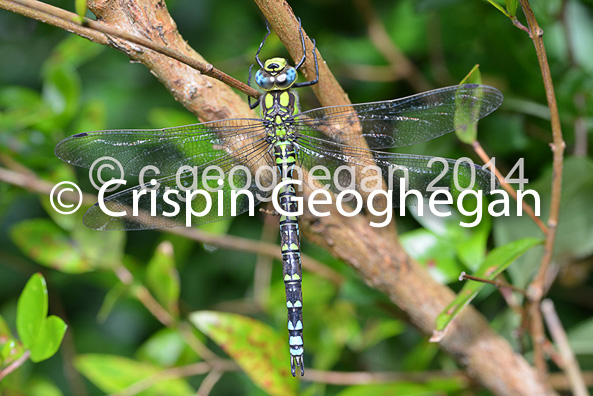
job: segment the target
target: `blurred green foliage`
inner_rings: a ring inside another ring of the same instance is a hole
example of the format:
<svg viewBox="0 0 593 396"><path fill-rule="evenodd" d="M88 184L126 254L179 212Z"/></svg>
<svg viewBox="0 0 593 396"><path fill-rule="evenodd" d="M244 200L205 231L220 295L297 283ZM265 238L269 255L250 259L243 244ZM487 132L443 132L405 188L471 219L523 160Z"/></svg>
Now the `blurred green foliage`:
<svg viewBox="0 0 593 396"><path fill-rule="evenodd" d="M249 361L269 364L269 378L251 379L241 371L225 373L211 394L295 394L298 383L287 376L286 317L280 264L274 261L270 284L263 288L254 279L255 269L266 267L252 254L195 243L178 236L152 231L123 233L90 231L81 226L82 207L77 216L61 216L51 209L48 197L0 181L0 349L3 335L15 334L19 318L16 303L28 279L36 272L43 273L49 287L49 312L68 322L68 331L59 354L39 364L27 363L0 383L2 395L98 395L117 391L168 368L198 363L203 359L186 343L192 336L223 356L222 349L252 376L263 367L249 368ZM156 128L192 123L196 121L141 64L130 63L126 56L55 28L2 10L0 20L0 167L20 171L25 168L52 185L63 180L77 181L84 191L94 192L84 170L70 168L53 155L55 143L74 133L99 129ZM527 186L540 192L543 220L549 211L551 168L549 116L541 76L531 39L487 2L464 0L376 1L371 2L393 41L433 88L456 84L478 63L482 81L498 88L506 95L502 109L480 122L477 138L505 176L522 157ZM583 370L593 370L593 213L590 202L593 195L593 165L587 144L593 124L593 3L589 0L555 0L532 3L544 36L567 146L561 211L554 261L560 276L550 292ZM305 239L302 251L338 271L346 279L341 288L314 274L305 273L303 286L306 328L306 366L318 369L413 372L457 369L456 362L409 325L385 296L367 287L351 269ZM390 99L415 93L409 81L394 79L390 67L368 37L364 21L353 2L304 0L291 4L308 34L316 39L319 50L354 103ZM440 281L460 290L459 272L476 273L482 263L488 264L488 251L523 238L542 238L541 232L526 215L484 219L476 229L458 227L460 216L447 219L414 216L414 212L396 220L404 247ZM166 3L184 38L214 66L244 81L266 27L255 4L238 0L172 0ZM402 382L371 387L345 387L301 383L301 393L345 395L384 394L485 393L462 380L437 378L423 383ZM516 337L518 318L492 286L484 286L472 303L491 320L492 326L520 350L529 339ZM507 267L506 279L517 287L526 287L536 270L544 248L535 247L516 260L495 263ZM449 136L400 151L454 158L468 156L479 162L470 147ZM243 216L203 228L209 232L258 239L263 226L263 215L255 218ZM165 328L138 299L148 290L176 322L194 311L215 311L194 314L191 319L212 341L196 329ZM206 373L168 380L139 394L192 395L205 377ZM233 334L268 339L270 348L280 339L277 361ZM287 56L280 41L272 35L261 56ZM318 106L311 90L300 91L302 109ZM208 334L214 321L230 326L230 333ZM73 2L57 1L52 4L74 11ZM516 6L516 1L499 2L502 8ZM20 341L27 345L27 338L19 329ZM252 325L244 316L255 318Z"/></svg>

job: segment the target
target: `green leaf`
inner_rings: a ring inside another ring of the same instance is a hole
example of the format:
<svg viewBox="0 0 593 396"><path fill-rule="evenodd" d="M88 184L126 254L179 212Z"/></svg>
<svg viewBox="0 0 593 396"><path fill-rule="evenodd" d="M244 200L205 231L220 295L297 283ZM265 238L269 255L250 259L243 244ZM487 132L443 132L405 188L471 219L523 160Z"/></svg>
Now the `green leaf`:
<svg viewBox="0 0 593 396"><path fill-rule="evenodd" d="M420 371L429 370L433 363L440 349L438 345L434 343L429 343L425 342L425 339L419 339L417 343L408 351L403 359L402 370L405 371Z"/></svg>
<svg viewBox="0 0 593 396"><path fill-rule="evenodd" d="M199 311L191 314L190 319L192 323L214 341L231 357L240 365L254 383L271 395L295 395L298 381L294 381L289 372L289 360L288 347L285 340L281 339L269 326L250 318L234 314L211 311Z"/></svg>
<svg viewBox="0 0 593 396"><path fill-rule="evenodd" d="M233 219L226 219L222 221L218 221L199 225L198 228L202 231L217 235L222 235L227 234L230 227L232 223Z"/></svg>
<svg viewBox="0 0 593 396"><path fill-rule="evenodd" d="M56 211L52 205L52 201L49 195L44 195L40 197L40 201L46 212L54 223L63 229L63 230L70 231L74 228L75 224L82 222L83 213L86 211L84 204L78 209L77 213L69 215L67 214L62 214ZM63 181L77 180L73 166L57 166L47 177L47 181L55 185ZM77 202L68 202L64 199L64 204L77 204Z"/></svg>
<svg viewBox="0 0 593 396"><path fill-rule="evenodd" d="M365 396L369 395L378 396L388 396L392 395L405 396L426 396L438 394L448 394L455 393L467 387L466 381L456 378L445 378L441 379L430 379L424 383L400 382L389 384L379 384L352 386L338 393L337 396Z"/></svg>
<svg viewBox="0 0 593 396"><path fill-rule="evenodd" d="M77 222L71 234L73 242L82 258L88 263L91 268L111 269L121 264L126 237L126 232L120 231L104 232L88 228L81 222Z"/></svg>
<svg viewBox="0 0 593 396"><path fill-rule="evenodd" d="M88 131L105 129L106 125L106 116L107 112L106 105L103 101L97 100L89 100L84 103L78 112L77 117L72 128L73 131Z"/></svg>
<svg viewBox="0 0 593 396"><path fill-rule="evenodd" d="M0 316L0 367L9 365L11 363L21 357L24 351L22 345L19 341L15 339L11 332L9 327L2 316Z"/></svg>
<svg viewBox="0 0 593 396"><path fill-rule="evenodd" d="M361 351L371 348L383 340L396 336L404 332L406 328L406 325L400 321L383 319L384 320L375 320L371 319L365 326L362 331L357 334L359 336L349 343L350 347L356 350Z"/></svg>
<svg viewBox="0 0 593 396"><path fill-rule="evenodd" d="M30 278L19 298L17 305L17 312L16 323L18 335L23 344L26 348L31 350L35 348L38 341L40 332L44 328L48 310L48 303L47 290L45 280L41 274L37 273Z"/></svg>
<svg viewBox="0 0 593 396"><path fill-rule="evenodd" d="M316 316L323 316L326 325L324 329L319 332L318 339L310 343L318 353L315 360L315 368L324 369L329 369L338 362L343 351L345 345L361 346L360 337L361 331L355 307L351 302L338 299L325 304L326 309L322 311L318 309ZM316 305L313 303L307 304L304 302L304 306L311 306Z"/></svg>
<svg viewBox="0 0 593 396"><path fill-rule="evenodd" d="M583 259L593 254L593 215L590 200L583 198L593 196L593 162L590 158L582 157L572 157L566 156L564 163L561 203L553 255L553 259L566 263ZM541 237L541 231L525 213L520 216L515 213L515 205L511 205L511 215L494 218L493 234L496 245L504 245L513 240L526 237ZM527 286L539 267L543 253L543 248L538 248L528 252L518 260L517 265L509 267L509 274L512 278L513 285L521 288ZM527 188L537 191L540 197L541 214L546 216L550 209L551 185L553 170L551 166L536 181L527 184Z"/></svg>
<svg viewBox="0 0 593 396"><path fill-rule="evenodd" d="M25 348L29 349L31 353L31 360L34 362L40 362L54 355L60 345L67 326L60 318L53 316L46 318L48 310L48 304L47 289L45 281L41 274L34 274L27 283L18 301L17 308L17 317L16 321L18 334Z"/></svg>
<svg viewBox="0 0 593 396"><path fill-rule="evenodd" d="M35 347L31 348L31 360L34 362L39 362L47 359L54 355L58 350L64 335L66 331L67 327L63 320L56 316L52 315L46 319L43 327L39 333Z"/></svg>
<svg viewBox="0 0 593 396"><path fill-rule="evenodd" d="M63 396L63 394L57 386L47 380L38 378L33 379L28 381L25 391L26 396Z"/></svg>
<svg viewBox="0 0 593 396"><path fill-rule="evenodd" d="M97 354L87 354L78 356L75 362L77 369L98 388L105 393L113 393L118 392L142 380L154 380L149 387L141 392L134 394L138 396L191 396L195 395L195 391L185 380L179 379L158 380L158 374L163 371L161 368L152 364L141 362L120 356Z"/></svg>
<svg viewBox="0 0 593 396"><path fill-rule="evenodd" d="M39 93L30 89L16 86L5 86L0 91L0 107L2 110L0 120L0 127L3 132L0 136L0 143L5 143L5 140L13 136L5 132L19 131L35 125L41 120L53 116L46 103L44 103ZM18 136L14 136L15 140L18 140Z"/></svg>
<svg viewBox="0 0 593 396"><path fill-rule="evenodd" d="M147 266L146 273L146 281L148 287L154 294L159 303L165 307L169 313L177 316L179 312L178 307L178 302L180 291L180 286L179 275L175 265L173 246L170 242L164 240L157 248L157 250Z"/></svg>
<svg viewBox="0 0 593 396"><path fill-rule="evenodd" d="M472 144L476 141L477 135L477 122L469 125L461 119L458 124L456 116L455 125L457 128L455 132L458 138L463 142L467 144ZM475 65L459 84L481 84L482 81L479 69L479 65ZM475 113L479 113L480 109L479 106L472 109ZM463 127L458 127L459 123Z"/></svg>
<svg viewBox="0 0 593 396"><path fill-rule="evenodd" d="M196 123L199 121L190 112L167 108L154 108L149 111L148 118L150 123L153 128L175 127L181 125L187 125Z"/></svg>
<svg viewBox="0 0 593 396"><path fill-rule="evenodd" d="M72 120L78 109L80 96L81 84L78 74L73 71L71 67L65 66L60 64L56 64L51 67L47 67L44 71L44 76L43 99L56 116L55 121L58 127L62 127Z"/></svg>
<svg viewBox="0 0 593 396"><path fill-rule="evenodd" d="M511 16L503 7L494 0L487 0L488 4L489 3L501 12L506 16L508 17L512 17ZM507 5L508 7L508 2Z"/></svg>
<svg viewBox="0 0 593 396"><path fill-rule="evenodd" d="M4 341L9 338L12 338L12 334L10 329L8 325L2 316L0 316L0 346L2 346Z"/></svg>
<svg viewBox="0 0 593 396"><path fill-rule="evenodd" d="M118 300L125 295L130 288L130 286L123 283L119 283L109 289L103 301L103 303L97 315L97 321L102 324L107 318Z"/></svg>
<svg viewBox="0 0 593 396"><path fill-rule="evenodd" d="M492 280L501 273L518 257L533 247L543 243L542 239L530 238L524 238L496 248L490 252L478 270L474 275L481 278ZM431 340L436 341L440 340L444 335L446 328L454 319L471 301L486 284L481 282L471 281L466 281L462 289L457 296L443 311L436 319L435 328L435 332Z"/></svg>
<svg viewBox="0 0 593 396"><path fill-rule="evenodd" d="M79 17L79 22L82 23L84 22L84 18L87 10L86 0L75 0L75 10L77 14Z"/></svg>
<svg viewBox="0 0 593 396"><path fill-rule="evenodd" d="M491 217L487 214L488 204L483 198L481 210L481 218L474 216L464 216L453 207L450 207L451 215L443 217L436 216L430 211L424 211L423 216L419 216L417 207L407 208L414 217L427 231L416 230L402 234L404 247L410 255L428 267L434 277L441 282L447 283L457 279L461 269L459 261L474 272L485 257L488 237L491 229ZM464 207L469 212L475 211L469 206L470 198L465 198ZM472 224L478 218L480 223L473 227L461 227L460 223Z"/></svg>
<svg viewBox="0 0 593 396"><path fill-rule="evenodd" d="M565 19L571 22L565 26L567 36L570 43L571 50L573 51L573 57L575 62L590 74L593 70L593 61L590 56L591 52L591 43L587 40L579 40L578 37L590 37L593 33L593 17L591 14L590 6L578 1L572 1L566 3L565 14Z"/></svg>
<svg viewBox="0 0 593 396"><path fill-rule="evenodd" d="M167 328L163 328L152 335L138 350L136 356L142 360L151 362L163 367L169 367L192 363L200 360L196 354L189 346L178 330ZM192 328L197 338L205 340L205 336L196 329Z"/></svg>
<svg viewBox="0 0 593 396"><path fill-rule="evenodd" d="M593 318L587 320L583 321L575 326L567 332L567 336L571 347L575 354L580 355L593 355Z"/></svg>
<svg viewBox="0 0 593 396"><path fill-rule="evenodd" d="M25 254L40 264L67 273L82 273L91 270L89 262L82 257L80 252L65 233L57 226L48 219L39 219L25 220L12 227L10 234L13 241Z"/></svg>
<svg viewBox="0 0 593 396"><path fill-rule="evenodd" d="M400 241L403 247L410 256L426 267L432 277L440 283L444 284L449 283L458 278L459 274L463 268L456 258L456 252L455 245L451 240L437 236L425 228L421 228L404 233L400 235Z"/></svg>
<svg viewBox="0 0 593 396"><path fill-rule="evenodd" d="M69 35L60 42L53 50L50 58L43 65L45 73L49 68L60 67L66 68L73 70L94 59L104 50L103 46L76 35Z"/></svg>
<svg viewBox="0 0 593 396"><path fill-rule="evenodd" d="M506 8L506 9L510 16L515 17L516 15L516 11L518 7L519 1L517 0L505 0Z"/></svg>

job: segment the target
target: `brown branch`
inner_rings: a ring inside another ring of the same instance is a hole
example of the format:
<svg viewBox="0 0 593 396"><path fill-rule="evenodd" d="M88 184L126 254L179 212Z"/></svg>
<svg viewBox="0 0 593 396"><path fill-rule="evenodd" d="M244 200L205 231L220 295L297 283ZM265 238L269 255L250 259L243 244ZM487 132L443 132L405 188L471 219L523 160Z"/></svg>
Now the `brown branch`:
<svg viewBox="0 0 593 396"><path fill-rule="evenodd" d="M31 351L27 350L23 353L23 355L13 362L3 370L0 370L0 382L8 375L13 372L21 366L29 359Z"/></svg>
<svg viewBox="0 0 593 396"><path fill-rule="evenodd" d="M547 324L548 328L557 348L560 352L562 359L562 368L565 372L571 386L572 391L575 396L586 396L589 394L583 378L582 372L571 348L569 344L567 336L556 312L553 302L548 299L541 302L541 309Z"/></svg>

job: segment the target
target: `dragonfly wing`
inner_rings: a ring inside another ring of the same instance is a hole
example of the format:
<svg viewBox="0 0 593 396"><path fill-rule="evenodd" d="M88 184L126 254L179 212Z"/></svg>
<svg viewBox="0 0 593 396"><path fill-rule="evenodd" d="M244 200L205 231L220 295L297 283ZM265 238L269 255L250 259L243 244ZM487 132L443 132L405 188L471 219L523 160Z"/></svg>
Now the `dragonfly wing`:
<svg viewBox="0 0 593 396"><path fill-rule="evenodd" d="M103 200L104 208L97 203L88 210L84 218L84 224L93 229L108 230L139 230L183 226L193 226L221 220L245 212L270 196L273 185L271 181L261 177L257 181L252 175L251 169L264 164L273 168L273 163L269 144L263 139L231 154L224 155L205 165L195 167L193 171L180 172L157 180L155 185L138 186L115 193ZM193 199L187 199L189 193L193 193Z"/></svg>
<svg viewBox="0 0 593 396"><path fill-rule="evenodd" d="M461 189L470 188L474 190L481 190L483 194L487 194L498 186L496 179L492 173L469 161L456 160L437 157L392 153L356 148L310 137L299 137L297 143L299 165L310 170L310 174L316 178L317 182L307 184L314 189L328 186L330 191L337 193L346 190L356 189L368 193L377 188L392 190L394 206L399 206L399 195L405 191L416 190L423 197L427 198L437 189L449 189L454 197ZM416 204L415 195L409 195L404 204ZM324 167L315 169L316 164Z"/></svg>
<svg viewBox="0 0 593 396"><path fill-rule="evenodd" d="M369 149L381 149L405 146L430 140L471 124L491 113L501 105L503 97L499 90L489 86L474 84L466 84L433 90L404 98L386 101L358 104L347 106L333 106L316 109L298 114L295 127L299 134L321 138L326 137L343 144L364 148L364 142L360 143L361 134Z"/></svg>
<svg viewBox="0 0 593 396"><path fill-rule="evenodd" d="M96 160L105 157L117 160L122 166L126 175L137 175L147 166L157 167L160 175L174 175L181 166L199 166L219 159L238 150L265 135L263 123L258 119L229 119L171 128L148 130L111 130L76 134L61 141L56 147L55 154L64 161L80 167L90 168Z"/></svg>

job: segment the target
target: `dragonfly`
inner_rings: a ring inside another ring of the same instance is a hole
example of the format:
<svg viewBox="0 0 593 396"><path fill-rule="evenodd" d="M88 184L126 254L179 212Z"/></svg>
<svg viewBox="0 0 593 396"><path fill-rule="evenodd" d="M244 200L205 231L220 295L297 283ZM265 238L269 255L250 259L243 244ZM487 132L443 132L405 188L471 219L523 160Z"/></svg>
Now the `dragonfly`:
<svg viewBox="0 0 593 396"><path fill-rule="evenodd" d="M304 375L303 308L299 226L296 212L297 168L308 170L321 166L331 175L327 190L336 193L354 178L351 173L340 171L344 165L360 169L375 166L381 177L377 184L397 195L405 187L416 190L424 197L431 195L431 187L449 188L456 177L471 175L472 188L488 193L497 186L491 172L471 163L445 159L435 167L430 156L395 153L384 150L427 141L472 124L497 109L504 99L498 90L486 85L468 84L442 88L399 99L359 104L326 107L300 112L295 89L318 84L319 72L314 40L312 54L316 72L315 79L297 83L299 69L307 59L304 33L299 26L303 55L294 67L286 59L277 57L262 61L259 55L270 32L269 28L254 57L259 69L253 78L263 92L258 100L249 106L261 108L261 118L228 119L170 128L141 130L127 129L79 133L62 140L55 148L56 156L70 164L90 169L96 160L107 157L118 160L127 175L139 175L149 166L160 176L147 186L143 184L114 193L93 206L86 212L83 221L86 226L100 230L141 230L180 226L194 226L228 218L249 211L252 215L254 205L271 199L274 186L280 186L276 201L285 214L279 214L280 242L288 315L288 331L291 372L295 377L297 369ZM392 171L406 169L407 175L404 180ZM196 195L175 195L180 189L186 192L202 191ZM188 218L187 213L200 213ZM252 82L250 67L248 83Z"/></svg>

